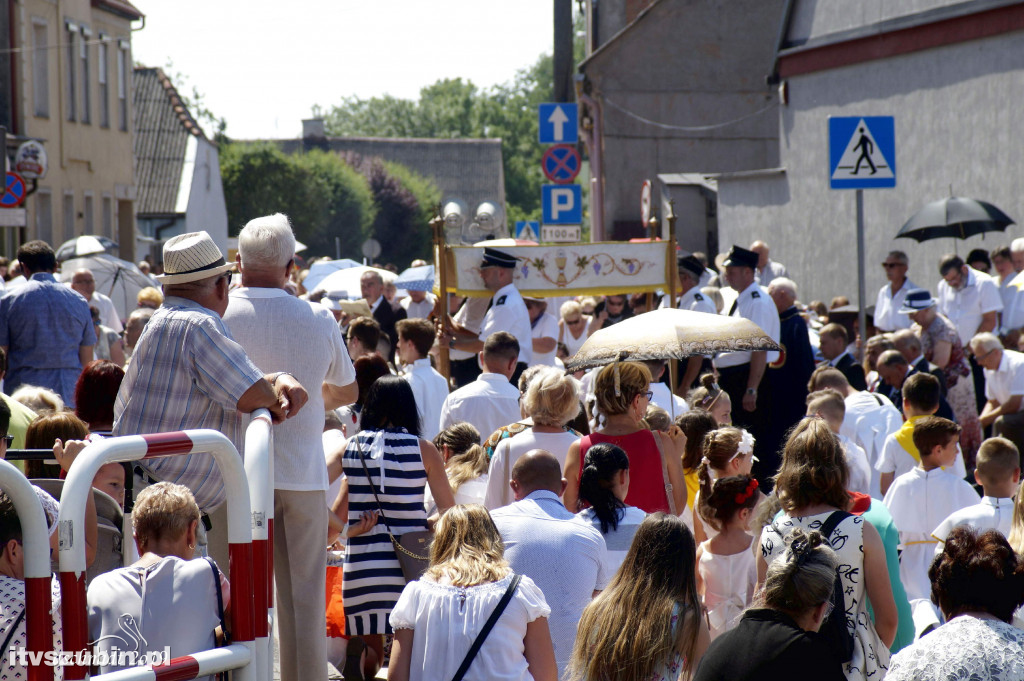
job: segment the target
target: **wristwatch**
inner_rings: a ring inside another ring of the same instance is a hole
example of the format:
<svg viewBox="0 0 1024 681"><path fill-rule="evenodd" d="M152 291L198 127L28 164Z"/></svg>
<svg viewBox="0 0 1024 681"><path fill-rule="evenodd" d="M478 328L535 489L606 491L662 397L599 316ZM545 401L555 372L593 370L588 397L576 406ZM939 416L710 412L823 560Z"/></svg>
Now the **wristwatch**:
<svg viewBox="0 0 1024 681"><path fill-rule="evenodd" d="M757 394L757 389L755 388L747 388L746 390L746 394L749 395L756 396Z"/></svg>

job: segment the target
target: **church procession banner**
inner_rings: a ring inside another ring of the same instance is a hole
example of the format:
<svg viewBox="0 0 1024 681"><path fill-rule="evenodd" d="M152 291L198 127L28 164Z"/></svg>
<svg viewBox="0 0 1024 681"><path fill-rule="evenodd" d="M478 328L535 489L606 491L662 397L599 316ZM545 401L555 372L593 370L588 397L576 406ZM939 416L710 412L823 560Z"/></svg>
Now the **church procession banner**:
<svg viewBox="0 0 1024 681"><path fill-rule="evenodd" d="M499 250L518 258L513 281L523 296L538 297L572 296L594 294L630 294L667 290L669 278L674 275L675 259L669 255L669 241L649 242L608 242L528 246L500 246ZM493 295L484 285L480 270L484 247L452 246L447 255L447 289L462 296L483 297Z"/></svg>

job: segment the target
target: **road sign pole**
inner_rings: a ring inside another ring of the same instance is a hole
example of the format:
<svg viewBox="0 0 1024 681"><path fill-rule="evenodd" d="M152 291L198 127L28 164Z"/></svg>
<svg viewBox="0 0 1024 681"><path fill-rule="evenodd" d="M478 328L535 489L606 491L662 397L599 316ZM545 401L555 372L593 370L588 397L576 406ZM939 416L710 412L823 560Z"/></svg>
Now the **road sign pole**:
<svg viewBox="0 0 1024 681"><path fill-rule="evenodd" d="M856 216L858 275L858 308L859 334L861 342L857 352L858 360L863 360L867 336L866 313L867 300L866 295L865 270L865 237L863 207L863 189L856 189Z"/></svg>

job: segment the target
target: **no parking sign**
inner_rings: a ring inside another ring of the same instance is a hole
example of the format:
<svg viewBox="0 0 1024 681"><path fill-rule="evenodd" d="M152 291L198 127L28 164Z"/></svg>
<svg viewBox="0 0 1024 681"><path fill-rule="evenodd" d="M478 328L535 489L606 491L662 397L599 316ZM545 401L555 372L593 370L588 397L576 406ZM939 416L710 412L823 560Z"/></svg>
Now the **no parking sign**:
<svg viewBox="0 0 1024 681"><path fill-rule="evenodd" d="M5 208L15 208L21 205L25 198L26 192L24 180L17 174L13 172L7 172L4 191L0 199L0 207Z"/></svg>

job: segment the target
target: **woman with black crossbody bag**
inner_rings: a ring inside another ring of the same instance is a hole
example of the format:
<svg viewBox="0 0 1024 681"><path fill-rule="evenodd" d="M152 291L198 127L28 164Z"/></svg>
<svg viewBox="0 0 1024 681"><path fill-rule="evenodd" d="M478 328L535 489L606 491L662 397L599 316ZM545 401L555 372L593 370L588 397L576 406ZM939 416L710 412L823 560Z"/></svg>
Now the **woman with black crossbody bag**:
<svg viewBox="0 0 1024 681"><path fill-rule="evenodd" d="M526 576L514 574L503 557L503 542L487 511L480 505L454 506L438 521L430 553L430 565L422 578L408 584L391 613L390 622L395 634L388 681L556 681L558 674L547 621L550 610L540 589Z"/></svg>

